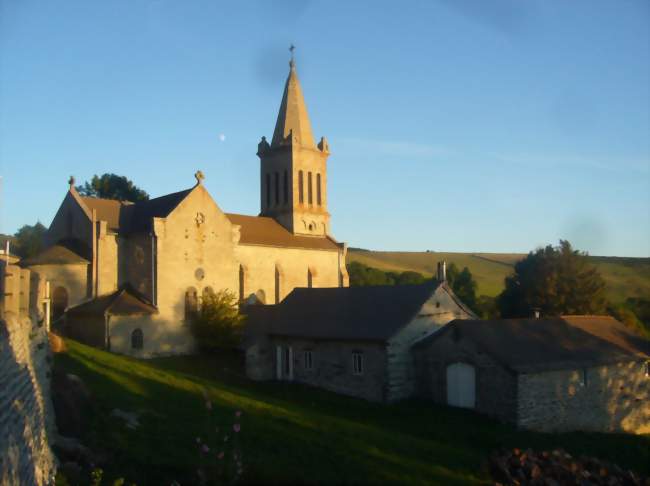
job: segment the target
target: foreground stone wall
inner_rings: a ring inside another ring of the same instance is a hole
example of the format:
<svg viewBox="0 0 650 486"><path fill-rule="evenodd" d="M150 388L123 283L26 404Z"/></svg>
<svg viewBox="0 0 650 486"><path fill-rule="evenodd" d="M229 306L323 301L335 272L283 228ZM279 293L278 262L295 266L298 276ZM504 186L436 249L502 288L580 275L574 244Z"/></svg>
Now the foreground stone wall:
<svg viewBox="0 0 650 486"><path fill-rule="evenodd" d="M636 433L650 433L650 377L645 376L645 364L641 362L628 362L583 369L555 371L531 374L521 374L518 378L519 397L518 410L518 426L525 428L552 432L573 430L608 431L622 431ZM586 372L586 383L583 381Z"/></svg>
<svg viewBox="0 0 650 486"><path fill-rule="evenodd" d="M55 471L55 459L48 442L55 432L54 414L51 403L50 386L51 357L46 327L48 322L43 314L44 292L45 283L27 270L0 261L0 485L44 485L53 483Z"/></svg>

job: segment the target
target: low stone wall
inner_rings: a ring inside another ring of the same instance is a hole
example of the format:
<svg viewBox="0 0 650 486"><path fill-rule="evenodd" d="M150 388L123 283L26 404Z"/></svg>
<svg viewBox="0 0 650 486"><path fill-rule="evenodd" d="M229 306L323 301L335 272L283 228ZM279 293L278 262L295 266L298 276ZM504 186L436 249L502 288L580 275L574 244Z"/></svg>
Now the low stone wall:
<svg viewBox="0 0 650 486"><path fill-rule="evenodd" d="M628 362L576 370L567 370L530 374L521 374L518 378L519 397L518 406L518 426L530 429L553 432L576 430L595 431L622 431L634 433L650 433L650 377L645 376L645 364L641 362Z"/></svg>
<svg viewBox="0 0 650 486"><path fill-rule="evenodd" d="M2 382L0 389L0 485L44 485L53 484L55 472L55 459L49 445L49 440L55 429L50 396L50 366L51 358L46 331L26 317L5 316L5 320L0 320L0 375Z"/></svg>

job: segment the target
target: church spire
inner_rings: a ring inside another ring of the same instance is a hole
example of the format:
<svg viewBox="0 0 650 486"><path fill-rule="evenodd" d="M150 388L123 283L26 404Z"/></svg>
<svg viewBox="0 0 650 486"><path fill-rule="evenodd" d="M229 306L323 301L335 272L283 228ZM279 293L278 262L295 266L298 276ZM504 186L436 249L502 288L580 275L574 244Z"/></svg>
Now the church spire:
<svg viewBox="0 0 650 486"><path fill-rule="evenodd" d="M297 143L306 148L315 148L315 144L309 119L301 87L297 76L293 51L296 48L292 45L290 48L291 53L290 70L285 86L282 100L273 136L271 146L273 148L289 143Z"/></svg>

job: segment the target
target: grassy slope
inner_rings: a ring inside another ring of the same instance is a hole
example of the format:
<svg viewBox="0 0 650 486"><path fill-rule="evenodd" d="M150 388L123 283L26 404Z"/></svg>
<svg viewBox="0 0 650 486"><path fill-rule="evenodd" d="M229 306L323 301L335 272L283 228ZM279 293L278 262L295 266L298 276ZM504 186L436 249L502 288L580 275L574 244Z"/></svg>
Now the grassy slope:
<svg viewBox="0 0 650 486"><path fill-rule="evenodd" d="M352 249L348 254L348 261L357 261L373 267L388 271L401 271L412 270L428 275L433 275L438 261L444 260L449 263L455 263L459 268L468 267L477 280L479 295L497 296L503 288L504 278L511 273L514 263L525 256L521 254L446 253L357 251ZM608 298L614 302L621 302L630 297L647 297L650 293L650 259L641 258L590 257L601 273L606 282Z"/></svg>
<svg viewBox="0 0 650 486"><path fill-rule="evenodd" d="M183 484L194 483L189 475L198 465L195 436L210 437L201 390L206 389L215 406L212 426L231 428L234 410L242 410L240 441L245 465L244 480L269 483L304 482L398 482L413 484L478 484L488 482L484 466L488 452L502 446L545 449L561 446L575 454L584 453L613 460L647 474L650 470L650 437L595 434L573 434L551 435L519 432L469 412L412 401L389 406L369 403L301 386L281 383L253 383L242 377L237 366L209 357L181 357L142 361L103 352L68 340L68 353L56 355L55 366L83 377L97 401L85 442L96 450L108 451L112 459L104 478L125 477L141 486L168 484L175 478ZM140 414L141 426L135 430L127 429L121 419L109 416L115 407Z"/></svg>

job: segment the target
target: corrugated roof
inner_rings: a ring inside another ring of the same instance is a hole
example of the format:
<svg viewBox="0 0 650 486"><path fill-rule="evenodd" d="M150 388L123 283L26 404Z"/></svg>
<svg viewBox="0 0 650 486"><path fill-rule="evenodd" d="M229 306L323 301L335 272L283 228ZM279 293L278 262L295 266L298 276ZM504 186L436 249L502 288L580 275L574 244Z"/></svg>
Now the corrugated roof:
<svg viewBox="0 0 650 486"><path fill-rule="evenodd" d="M67 310L67 314L78 315L128 315L153 314L158 312L155 306L154 306L139 293L128 287L124 287L118 291L98 297Z"/></svg>
<svg viewBox="0 0 650 486"><path fill-rule="evenodd" d="M32 257L24 259L20 261L20 266L27 266L51 264L89 264L90 261L82 256L83 252L79 248L75 248L72 244L62 241L55 245L45 249L40 253Z"/></svg>
<svg viewBox="0 0 650 486"><path fill-rule="evenodd" d="M479 349L514 371L521 372L533 372L588 367L625 361L647 359L650 352L650 343L634 333L612 317L606 316L569 316L563 317L532 319L472 320L454 320L437 333L418 342L415 347L420 348L452 332L459 339L467 339L475 343Z"/></svg>
<svg viewBox="0 0 650 486"><path fill-rule="evenodd" d="M278 305L252 306L246 309L252 332L318 339L386 341L416 316L424 303L435 291L440 284L433 281L419 285L325 288L296 288Z"/></svg>
<svg viewBox="0 0 650 486"><path fill-rule="evenodd" d="M241 226L240 235L240 244L251 245L258 245L314 249L329 250L340 250L340 245L329 237L322 237L298 236L291 233L274 219L270 217L255 216L227 213L226 215L233 224Z"/></svg>

